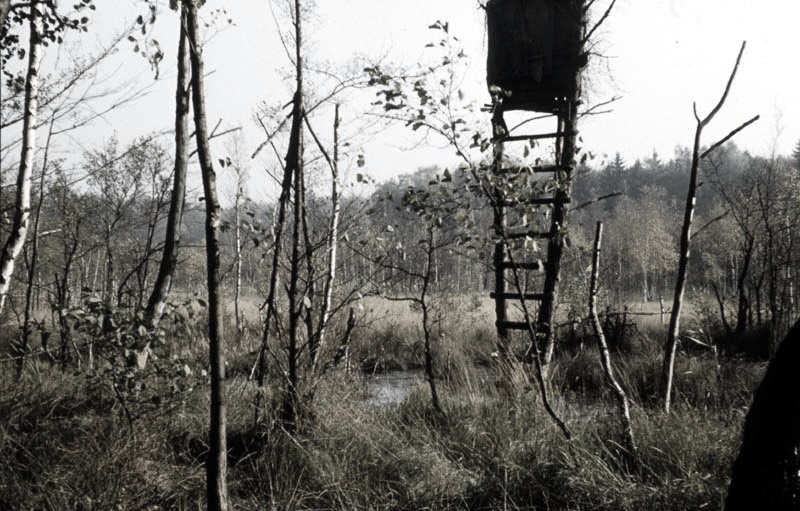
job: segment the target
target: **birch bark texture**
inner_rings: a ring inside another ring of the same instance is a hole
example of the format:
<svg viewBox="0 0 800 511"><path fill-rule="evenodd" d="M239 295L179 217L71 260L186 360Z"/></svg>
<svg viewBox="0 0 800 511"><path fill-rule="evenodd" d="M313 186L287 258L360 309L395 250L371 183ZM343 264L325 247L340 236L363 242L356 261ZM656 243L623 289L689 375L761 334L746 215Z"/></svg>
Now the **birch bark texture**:
<svg viewBox="0 0 800 511"><path fill-rule="evenodd" d="M29 227L31 210L31 193L33 166L36 147L36 126L38 111L39 77L39 66L41 58L41 44L42 22L38 0L32 0L30 4L29 25L30 31L24 102L23 135L19 169L17 178L13 222L11 232L0 253L0 314L3 311L13 275L15 263L24 245Z"/></svg>
<svg viewBox="0 0 800 511"><path fill-rule="evenodd" d="M593 329L597 339L601 363L606 378L617 400L621 420L625 435L625 440L629 455L634 456L637 452L637 448L630 413L630 408L627 396L615 376L611 362L610 353L602 327L597 310L597 301L599 274L599 267L603 228L603 223L598 221L596 227L595 241L593 250L592 269L590 284L589 305Z"/></svg>

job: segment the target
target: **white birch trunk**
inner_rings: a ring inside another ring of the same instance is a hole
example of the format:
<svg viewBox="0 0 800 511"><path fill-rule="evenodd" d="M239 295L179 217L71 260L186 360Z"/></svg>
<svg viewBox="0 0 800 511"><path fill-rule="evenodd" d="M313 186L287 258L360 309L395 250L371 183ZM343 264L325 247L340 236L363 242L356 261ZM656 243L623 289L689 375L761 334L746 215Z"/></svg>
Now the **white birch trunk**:
<svg viewBox="0 0 800 511"><path fill-rule="evenodd" d="M23 128L23 136L19 171L16 186L15 210L11 234L4 245L0 257L0 314L3 311L14 269L15 262L24 245L30 221L32 172L35 149L36 122L38 111L38 76L41 48L41 17L37 8L39 1L32 0L30 7L30 39L28 54L28 65L25 89Z"/></svg>
<svg viewBox="0 0 800 511"><path fill-rule="evenodd" d="M319 326L318 342L316 349L316 355L313 365L315 373L318 365L318 356L325 342L326 327L329 319L332 300L333 285L336 277L336 273L338 238L338 228L340 212L340 200L338 166L338 129L340 122L338 103L335 108L334 131L334 154L331 169L332 176L331 195L332 213L329 225L327 249L328 253L328 267L323 290L324 295Z"/></svg>

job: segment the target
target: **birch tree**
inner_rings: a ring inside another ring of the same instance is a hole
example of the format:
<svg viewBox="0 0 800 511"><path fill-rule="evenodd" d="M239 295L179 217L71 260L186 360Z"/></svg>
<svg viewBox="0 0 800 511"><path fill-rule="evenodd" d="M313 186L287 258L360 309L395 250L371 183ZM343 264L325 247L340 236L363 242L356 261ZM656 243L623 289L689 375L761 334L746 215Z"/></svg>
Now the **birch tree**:
<svg viewBox="0 0 800 511"><path fill-rule="evenodd" d="M290 431L296 430L303 406L313 397L319 374L328 366L320 361L333 309L331 304L335 279L340 209L338 107L334 113L333 157L312 126L309 112L335 96L349 80L337 83L332 91L317 103L307 104L305 86L306 67L303 46L303 6L300 0L291 3L294 46L293 62L295 86L290 112L273 133L267 132L268 140L260 146L270 144L277 154L272 138L290 120L288 145L281 163L283 175L280 179L280 192L272 229L272 263L265 306L266 310L261 347L253 373L260 386L264 386L268 360L274 363L281 381L282 402L280 415L284 426ZM330 216L322 229L325 240L314 239L307 205L306 162L306 134L310 135L322 158L330 169L332 186ZM285 303L285 322L277 310L278 301ZM278 353L272 348L274 333L280 348ZM284 286L278 283L285 278Z"/></svg>
<svg viewBox="0 0 800 511"><path fill-rule="evenodd" d="M593 329L597 338L602 367L607 380L615 395L620 413L620 417L625 433L626 447L630 456L636 455L637 449L630 413L630 409L627 395L615 376L611 362L609 348L602 327L597 310L597 302L599 267L603 227L602 222L597 222L592 262L592 270L589 295L589 307Z"/></svg>
<svg viewBox="0 0 800 511"><path fill-rule="evenodd" d="M42 25L38 0L30 1L28 63L25 84L23 131L23 139L16 185L15 207L11 234L3 246L0 256L0 313L2 313L10 286L16 260L25 242L30 221L31 205L31 188L33 164L36 145L36 127L38 108L40 49L42 45L41 37Z"/></svg>

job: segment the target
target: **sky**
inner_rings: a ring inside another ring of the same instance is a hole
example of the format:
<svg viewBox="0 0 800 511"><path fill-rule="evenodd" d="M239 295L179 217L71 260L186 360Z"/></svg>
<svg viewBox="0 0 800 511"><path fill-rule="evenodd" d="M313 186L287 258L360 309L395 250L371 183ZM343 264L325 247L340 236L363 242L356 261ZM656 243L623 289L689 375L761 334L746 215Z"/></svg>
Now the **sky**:
<svg viewBox="0 0 800 511"><path fill-rule="evenodd" d="M796 100L800 73L795 54L800 45L800 2L793 0L620 0L596 37L596 50L603 55L589 67L587 85L589 105L619 96L610 113L584 119L580 128L585 147L598 155L597 164L619 152L629 163L657 152L664 159L671 157L676 146L690 146L694 132L693 101L702 117L710 111L721 95L743 39L748 44L736 79L725 107L706 130L703 141L709 145L755 114L762 115L759 121L735 137L736 144L756 154L790 153L800 138L800 101ZM462 81L466 92L482 103L489 100L485 87L485 20L477 0L317 0L310 4L314 14L305 26L311 59L345 67L355 55L408 65L423 58L425 43L432 39L428 26L436 20L449 21L451 33L460 38L472 61ZM206 33L207 100L211 125L221 118L224 126L242 126L246 145L251 149L260 142L261 134L252 121L254 108L262 101L280 105L291 100L291 82L286 78L290 63L277 33L275 20L267 0L208 0L201 13L207 21L217 12L216 22ZM99 146L110 133L116 133L123 142L156 129L168 129L172 122L177 15L164 8L151 37L159 39L165 55L159 79L125 48L117 58L125 62L114 69L115 76L150 85L148 97L113 114L79 137L84 147ZM411 137L394 130L362 139L370 173L380 181L434 163L444 166L455 164L451 151L415 146ZM138 11L114 0L115 9L109 10L99 2L95 28L85 45L98 45L135 18ZM602 10L611 0L597 0Z"/></svg>

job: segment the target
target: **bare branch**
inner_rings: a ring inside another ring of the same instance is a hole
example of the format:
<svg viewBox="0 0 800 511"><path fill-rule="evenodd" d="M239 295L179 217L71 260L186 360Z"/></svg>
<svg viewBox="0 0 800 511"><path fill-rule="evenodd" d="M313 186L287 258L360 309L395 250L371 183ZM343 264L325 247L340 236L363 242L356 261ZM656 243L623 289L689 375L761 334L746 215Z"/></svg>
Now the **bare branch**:
<svg viewBox="0 0 800 511"><path fill-rule="evenodd" d="M715 107L701 123L704 126L709 123L722 107L728 95L739 66L747 41L743 41L734 66L729 78L722 96Z"/></svg>
<svg viewBox="0 0 800 511"><path fill-rule="evenodd" d="M729 133L724 137L714 144L701 154L701 158L704 158L717 149L726 142L742 130L759 119L761 115L756 115Z"/></svg>
<svg viewBox="0 0 800 511"><path fill-rule="evenodd" d="M512 127L508 130L509 134L515 130L528 123L547 118L553 117L555 114L547 113L549 114L540 115L529 118L522 121Z"/></svg>
<svg viewBox="0 0 800 511"><path fill-rule="evenodd" d="M623 195L623 192L614 192L609 194L602 196L597 197L588 201L584 202L577 206L571 209L570 212L576 211L595 203L611 198Z"/></svg>
<svg viewBox="0 0 800 511"><path fill-rule="evenodd" d="M583 39L581 44L584 44L591 39L592 36L601 25L603 24L610 14L617 0L612 0L608 7L604 13L598 21L589 31ZM593 0L588 4L587 8L591 6L595 2Z"/></svg>
<svg viewBox="0 0 800 511"><path fill-rule="evenodd" d="M268 130L261 117L257 117L258 122L259 122L267 135L267 139L258 146L251 156L251 159L254 159L264 147L270 143L275 135L284 127L289 118L291 118L291 114L288 114L281 122L275 130L270 134Z"/></svg>
<svg viewBox="0 0 800 511"><path fill-rule="evenodd" d="M588 109L578 115L582 117L590 115L597 115L611 112L611 110L595 111L598 109L613 103L622 99L622 96L613 96L612 98L606 101L594 105Z"/></svg>
<svg viewBox="0 0 800 511"><path fill-rule="evenodd" d="M309 131L323 156L332 170L335 170L335 165L328 153L313 129L307 116L304 111L303 117L306 125Z"/></svg>
<svg viewBox="0 0 800 511"><path fill-rule="evenodd" d="M731 211L726 211L720 215L709 221L697 230L692 237L692 239L696 239L700 233L716 222L721 220L725 218Z"/></svg>

